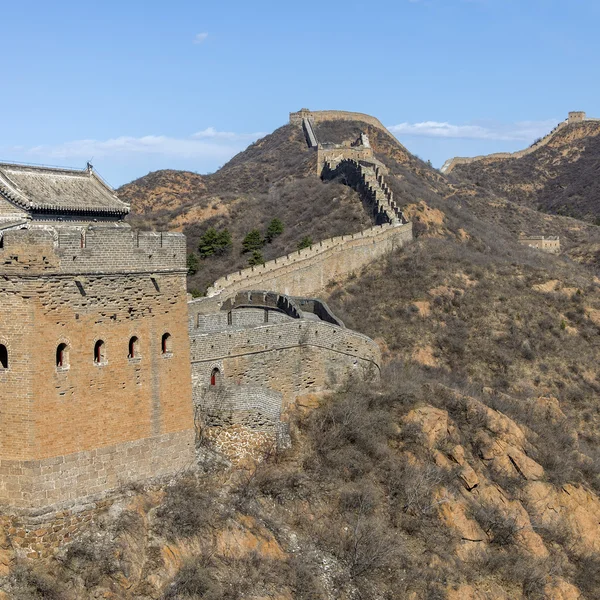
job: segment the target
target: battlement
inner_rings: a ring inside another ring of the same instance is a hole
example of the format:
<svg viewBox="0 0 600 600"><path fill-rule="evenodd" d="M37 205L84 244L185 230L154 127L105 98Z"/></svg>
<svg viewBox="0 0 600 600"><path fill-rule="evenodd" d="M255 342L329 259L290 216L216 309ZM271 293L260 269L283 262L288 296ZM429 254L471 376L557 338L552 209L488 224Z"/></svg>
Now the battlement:
<svg viewBox="0 0 600 600"><path fill-rule="evenodd" d="M208 328L204 317L190 331L193 387L202 389L219 383L214 379L216 372L220 380L241 385L255 385L265 387L283 394L284 401L282 412L299 396L334 388L355 370L378 374L381 363L381 351L375 342L366 336L332 323L318 319L296 319L285 316L262 321L263 312L253 308L244 308L233 311L234 320L221 320L217 328L213 322Z"/></svg>
<svg viewBox="0 0 600 600"><path fill-rule="evenodd" d="M254 266L220 278L208 290L206 295L210 298L217 296L224 300L242 290L255 289L270 289L292 296L317 295L330 281L339 279L399 247L412 240L412 223L397 225L381 225L353 234L340 236L319 242L310 247L273 260L258 266Z"/></svg>
<svg viewBox="0 0 600 600"><path fill-rule="evenodd" d="M134 232L129 226L99 225L73 227L36 227L0 232L0 274L36 275L49 274L73 275L78 274L180 272L186 272L186 256L185 237L178 233Z"/></svg>

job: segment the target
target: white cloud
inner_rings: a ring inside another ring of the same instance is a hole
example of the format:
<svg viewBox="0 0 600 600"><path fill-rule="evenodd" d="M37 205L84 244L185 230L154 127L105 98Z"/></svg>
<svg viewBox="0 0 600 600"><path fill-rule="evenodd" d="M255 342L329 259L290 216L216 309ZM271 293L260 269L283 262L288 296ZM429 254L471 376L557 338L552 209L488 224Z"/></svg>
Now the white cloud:
<svg viewBox="0 0 600 600"><path fill-rule="evenodd" d="M206 32L197 33L193 40L193 44L202 44L207 39L209 34Z"/></svg>
<svg viewBox="0 0 600 600"><path fill-rule="evenodd" d="M558 120L548 120L544 121L526 121L509 124L491 123L481 125L477 124L456 125L445 122L428 121L417 123L402 123L387 127L391 132L399 136L409 136L466 139L478 139L504 141L532 141L547 134L557 124Z"/></svg>
<svg viewBox="0 0 600 600"><path fill-rule="evenodd" d="M264 135L260 133L238 134L231 132L221 132L210 127L189 137L178 138L161 135L149 135L140 137L122 136L105 140L89 139L70 141L55 145L42 145L20 150L30 156L42 157L46 159L64 159L79 158L83 159L107 157L142 155L161 155L165 157L184 158L205 158L225 160L246 147L249 143Z"/></svg>
<svg viewBox="0 0 600 600"><path fill-rule="evenodd" d="M208 138L221 139L250 139L254 140L267 134L258 132L255 133L241 134L230 132L223 132L215 130L213 127L209 127L204 130L195 133L191 136L196 139L204 139Z"/></svg>

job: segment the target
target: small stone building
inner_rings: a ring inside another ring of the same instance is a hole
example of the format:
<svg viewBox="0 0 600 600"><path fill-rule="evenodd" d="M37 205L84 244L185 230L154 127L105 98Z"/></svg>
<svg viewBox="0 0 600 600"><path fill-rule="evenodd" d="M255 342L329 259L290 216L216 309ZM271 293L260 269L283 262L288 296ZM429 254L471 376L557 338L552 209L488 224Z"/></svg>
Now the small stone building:
<svg viewBox="0 0 600 600"><path fill-rule="evenodd" d="M189 340L187 328L186 255L184 235L173 233L135 233L124 220L130 209L89 167L83 171L0 164L0 502L13 507L30 509L54 507L85 498L93 499L124 484L175 473L194 461L194 439Z"/></svg>
<svg viewBox="0 0 600 600"><path fill-rule="evenodd" d="M557 236L523 236L519 238L519 242L524 245L554 254L560 254L560 238Z"/></svg>

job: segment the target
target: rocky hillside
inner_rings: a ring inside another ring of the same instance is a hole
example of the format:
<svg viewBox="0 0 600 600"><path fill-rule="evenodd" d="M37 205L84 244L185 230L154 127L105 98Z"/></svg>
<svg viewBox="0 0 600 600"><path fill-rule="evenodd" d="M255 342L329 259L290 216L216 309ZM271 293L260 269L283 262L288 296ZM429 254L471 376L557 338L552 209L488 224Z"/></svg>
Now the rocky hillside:
<svg viewBox="0 0 600 600"><path fill-rule="evenodd" d="M53 558L27 561L0 542L1 587L10 598L72 600L80 598L147 599L266 599L555 600L600 600L600 345L599 227L571 218L542 213L471 182L448 179L412 156L390 136L360 123L321 123L316 134L336 142L367 130L378 158L390 168L389 183L415 225L417 241L326 290L327 301L347 325L374 338L382 348L386 362L379 381L350 381L331 396L309 398L291 414L292 448L282 453L269 453L263 462L232 470L207 447L199 447L201 470L160 489L130 490L91 530ZM184 229L228 226L235 237L255 224L265 225L273 213L290 229L318 238L332 232L329 205L316 220L314 211L324 193L361 209L358 199L340 183L324 184L311 172L313 158L296 129L284 127L226 164L232 179L162 171L132 183L125 191L139 208L136 219L176 225L178 217L190 218ZM560 234L564 253L556 257L517 244L519 233ZM202 269L232 269L241 259L238 242L223 257L204 259ZM292 215L314 202L297 231ZM260 212L270 197L277 199L269 207L283 212ZM261 145L266 145L269 165L263 171ZM363 227L364 211L351 226ZM293 244L294 236L272 243Z"/></svg>
<svg viewBox="0 0 600 600"><path fill-rule="evenodd" d="M246 267L252 254L243 252L242 243L247 233L256 229L265 237L269 223L276 217L283 223L283 232L261 249L263 260L269 260L296 250L305 237L315 241L362 230L370 226L371 221L355 191L337 182L323 184L316 175L316 154L307 148L301 129L287 125L261 139L236 156L214 174L202 176L187 172L171 171L154 172L118 189L119 195L131 202L133 213L130 218L133 225L142 228L174 229L182 231L187 235L189 253L201 259L198 247L201 236L211 228L229 231L231 246L199 262L197 272L190 275L189 288L202 292L216 279L226 274Z"/></svg>
<svg viewBox="0 0 600 600"><path fill-rule="evenodd" d="M301 128L287 125L253 144L214 174L204 176L181 171L161 171L150 174L122 187L117 193L132 203L132 224L137 227L181 230L187 235L189 252L199 260L189 279L189 288L200 293L219 277L247 266L252 253L243 252L242 243L245 235L255 228L265 237L269 222L275 217L283 223L283 232L261 248L262 259L269 260L293 251L306 239L314 242L331 237L359 231L372 224L356 192L336 181L322 182L316 174L316 153L307 147ZM600 247L600 232L578 221L540 217L533 209L505 199L504 195L467 181L450 180L408 152L393 136L362 122L329 121L318 124L316 131L319 140L337 143L357 138L361 131L368 134L376 156L392 170L386 180L398 202L414 222L417 235L425 234L461 236L459 221L477 216L487 222L500 224L504 235L517 238L521 233L561 235L563 248L580 262L596 263ZM228 230L232 244L203 260L198 250L199 242L210 227L218 231ZM462 206L467 209L454 218L454 227L439 227L439 216L432 209L451 212Z"/></svg>
<svg viewBox="0 0 600 600"><path fill-rule="evenodd" d="M462 165L457 165L451 172L452 179L468 182L487 189L514 202L548 213L570 216L600 224L600 122L583 122L570 124L556 133L548 144L523 157L504 160L485 159Z"/></svg>

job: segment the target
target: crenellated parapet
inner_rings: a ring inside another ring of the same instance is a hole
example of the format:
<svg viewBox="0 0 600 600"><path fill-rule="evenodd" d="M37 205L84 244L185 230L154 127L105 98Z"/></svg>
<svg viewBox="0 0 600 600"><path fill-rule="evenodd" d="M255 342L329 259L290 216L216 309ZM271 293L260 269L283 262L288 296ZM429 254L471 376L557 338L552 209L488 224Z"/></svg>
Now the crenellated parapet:
<svg viewBox="0 0 600 600"><path fill-rule="evenodd" d="M58 275L100 274L105 273L133 273L186 272L186 253L185 238L181 233L159 232L134 232L129 226L97 225L35 227L28 229L13 229L0 234L0 274L37 275L49 274Z"/></svg>
<svg viewBox="0 0 600 600"><path fill-rule="evenodd" d="M247 268L220 278L207 291L208 300L201 300L210 303L213 298L218 301L222 301L242 290L255 289L269 289L293 296L316 295L332 281L342 280L351 273L359 271L365 265L412 241L413 237L411 223L403 224L387 224L376 226L358 233L341 236L318 242L312 246L259 265Z"/></svg>

